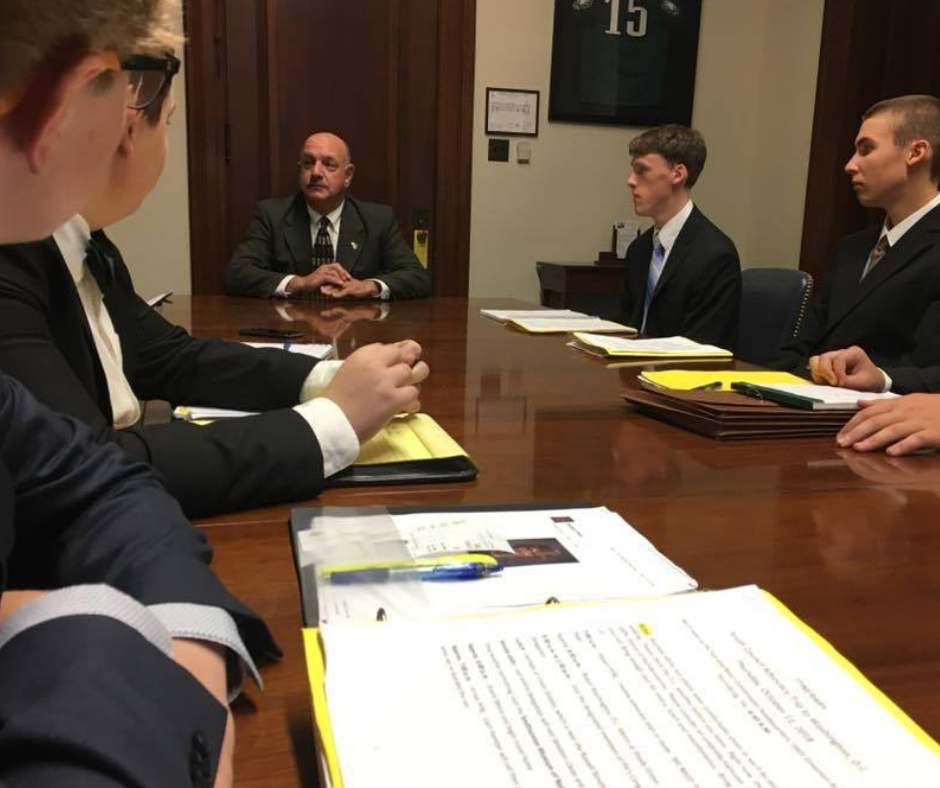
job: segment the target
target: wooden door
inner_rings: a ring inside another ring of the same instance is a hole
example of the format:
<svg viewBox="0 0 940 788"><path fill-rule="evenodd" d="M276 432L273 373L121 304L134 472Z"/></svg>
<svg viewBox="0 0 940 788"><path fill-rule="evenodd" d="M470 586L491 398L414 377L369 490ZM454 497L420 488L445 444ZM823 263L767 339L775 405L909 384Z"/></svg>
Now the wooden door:
<svg viewBox="0 0 940 788"><path fill-rule="evenodd" d="M466 295L468 285L470 188L475 0L186 0L192 277L193 293L220 293L222 270L251 219L254 203L266 197L292 194L297 188L297 157L304 138L314 131L333 131L348 141L357 168L352 195L394 206L405 238L411 241L416 218L427 217L430 236L428 260L435 295Z"/></svg>

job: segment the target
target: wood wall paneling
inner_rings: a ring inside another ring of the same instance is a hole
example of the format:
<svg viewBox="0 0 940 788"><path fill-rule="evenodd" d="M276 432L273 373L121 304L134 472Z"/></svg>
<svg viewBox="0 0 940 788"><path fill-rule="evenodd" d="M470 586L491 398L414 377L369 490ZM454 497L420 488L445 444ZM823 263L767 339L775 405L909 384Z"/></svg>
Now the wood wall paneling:
<svg viewBox="0 0 940 788"><path fill-rule="evenodd" d="M349 141L357 168L352 195L394 205L406 240L411 238L413 211L417 208L431 210L430 265L435 292L465 295L468 287L470 174L472 151L472 108L475 0L263 0L216 0L208 4L187 0L189 86L193 292L220 293L222 269L251 219L254 203L265 197L290 194L297 188L297 153L305 136L317 130L334 131Z"/></svg>

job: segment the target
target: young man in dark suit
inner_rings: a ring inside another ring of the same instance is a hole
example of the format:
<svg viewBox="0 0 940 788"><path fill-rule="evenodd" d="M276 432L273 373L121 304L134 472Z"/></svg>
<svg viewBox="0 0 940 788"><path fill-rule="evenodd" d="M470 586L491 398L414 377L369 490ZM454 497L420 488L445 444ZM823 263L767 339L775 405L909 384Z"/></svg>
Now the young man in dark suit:
<svg viewBox="0 0 940 788"><path fill-rule="evenodd" d="M826 328L810 351L809 365L814 381L870 392L895 391L900 393L940 391L940 131L940 98L915 94L881 101L865 112L852 155L845 168L862 205L886 210L884 224L847 237L839 246L829 294ZM884 448L892 456L940 447L940 395L915 393L898 399L863 402L861 410L837 436L838 445L868 451Z"/></svg>
<svg viewBox="0 0 940 788"><path fill-rule="evenodd" d="M44 404L89 423L99 440L115 440L135 459L154 465L190 517L314 497L322 490L325 479L355 461L360 445L398 411L418 409L416 384L427 376L427 365L419 361L421 349L414 341L361 347L344 361L321 361L280 350L258 349L216 339L196 339L155 312L136 293L120 252L100 229L132 213L157 182L166 156L166 128L175 103L169 85L145 112L127 119L124 136L115 153L108 182L81 212L42 243L0 247L0 367L20 381ZM182 421L142 426L139 399L162 399L174 404L207 405L263 412L258 415L197 426Z"/></svg>
<svg viewBox="0 0 940 788"><path fill-rule="evenodd" d="M41 407L21 386L0 374L0 688L0 784L19 788L149 786L231 786L233 734L226 701L237 691L241 668L277 652L264 623L228 594L208 567L209 552L203 536L189 525L151 471L129 461L116 447L97 445L84 425ZM79 207L91 188L103 178L125 114L144 106L161 74L153 56L179 40L167 23L181 12L176 0L0 0L0 242L11 243L43 236Z"/></svg>
<svg viewBox="0 0 940 788"><path fill-rule="evenodd" d="M740 306L741 282L739 259L733 242L704 216L692 203L690 193L704 166L706 155L705 142L697 131L673 123L649 130L630 142L631 169L626 182L632 191L635 214L653 219L653 227L631 243L627 251L622 296L622 319L646 336L683 336L700 342L734 350Z"/></svg>
<svg viewBox="0 0 940 788"><path fill-rule="evenodd" d="M347 144L332 133L315 133L305 141L299 160L299 192L292 197L265 200L259 203L252 223L233 255L224 274L224 287L227 294L258 297L287 296L297 293L319 293L331 298L416 298L430 296L430 277L402 237L393 209L385 205L357 200L347 194L355 171Z"/></svg>
<svg viewBox="0 0 940 788"><path fill-rule="evenodd" d="M866 390L907 392L933 390L940 385L940 231L940 158L936 157L940 139L940 100L932 96L910 95L875 103L865 114L855 141L855 152L844 167L859 201L865 207L885 210L885 223L844 237L837 246L827 280L807 314L798 337L784 348L772 365L811 376L815 364L817 379Z"/></svg>

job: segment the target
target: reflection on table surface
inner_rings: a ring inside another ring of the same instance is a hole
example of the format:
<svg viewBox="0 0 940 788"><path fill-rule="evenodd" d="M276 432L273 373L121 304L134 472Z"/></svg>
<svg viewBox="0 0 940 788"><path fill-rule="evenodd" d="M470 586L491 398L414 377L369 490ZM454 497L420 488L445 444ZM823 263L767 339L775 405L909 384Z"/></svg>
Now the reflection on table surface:
<svg viewBox="0 0 940 788"><path fill-rule="evenodd" d="M422 344L432 375L421 391L422 406L466 448L481 469L479 479L467 484L398 486L326 491L318 504L481 504L586 501L614 509L706 588L755 583L775 594L834 645L930 733L940 738L940 593L940 530L935 526L940 488L940 456L919 456L897 459L838 450L832 438L718 443L634 413L618 396L643 367L612 368L567 346L564 337L524 335L478 315L480 307L519 308L524 305L505 299L474 300L447 298L381 304L262 300L206 296L175 299L161 311L199 335L237 339L239 326L303 325L311 341L333 341L341 358L366 343L412 338ZM315 786L314 749L299 632L299 605L286 528L288 505L212 518L203 523L216 551L216 568L230 587L270 621L285 651L285 661L264 671L266 692L249 691L237 707L239 786Z"/></svg>

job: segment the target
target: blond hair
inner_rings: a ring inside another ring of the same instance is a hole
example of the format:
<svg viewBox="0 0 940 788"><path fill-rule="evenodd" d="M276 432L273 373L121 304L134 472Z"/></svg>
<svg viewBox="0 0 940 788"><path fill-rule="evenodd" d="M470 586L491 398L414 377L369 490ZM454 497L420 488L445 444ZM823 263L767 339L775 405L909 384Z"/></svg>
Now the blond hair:
<svg viewBox="0 0 940 788"><path fill-rule="evenodd" d="M49 61L74 53L101 50L114 50L121 58L130 54L156 54L177 48L181 42L178 27L181 0L0 0L0 92L16 85Z"/></svg>

